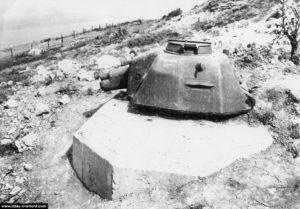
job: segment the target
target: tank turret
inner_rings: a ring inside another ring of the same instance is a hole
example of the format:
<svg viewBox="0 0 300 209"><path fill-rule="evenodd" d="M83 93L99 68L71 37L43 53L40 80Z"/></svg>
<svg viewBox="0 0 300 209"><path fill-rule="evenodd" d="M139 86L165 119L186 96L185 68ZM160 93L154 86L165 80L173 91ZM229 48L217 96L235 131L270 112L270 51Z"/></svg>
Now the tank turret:
<svg viewBox="0 0 300 209"><path fill-rule="evenodd" d="M118 89L127 88L127 93L132 105L140 107L147 107L167 110L184 113L188 113L221 116L238 114L247 112L253 108L255 104L255 100L249 93L242 89L234 74L233 66L227 56L221 53L213 53L210 42L202 42L175 40L170 40L164 51L150 53L139 56L134 59L126 66L121 67L102 76L100 85L102 89L106 91Z"/></svg>

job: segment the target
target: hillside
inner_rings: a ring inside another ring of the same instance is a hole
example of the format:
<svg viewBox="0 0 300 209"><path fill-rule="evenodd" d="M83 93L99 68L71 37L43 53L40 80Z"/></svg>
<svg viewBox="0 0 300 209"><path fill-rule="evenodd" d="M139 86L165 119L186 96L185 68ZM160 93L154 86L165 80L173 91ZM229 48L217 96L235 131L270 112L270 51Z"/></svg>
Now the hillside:
<svg viewBox="0 0 300 209"><path fill-rule="evenodd" d="M46 43L37 43L31 52L25 47L15 56L13 61L1 61L3 69L0 74L0 202L48 202L51 208L173 208L181 209L240 208L285 208L300 209L300 104L299 67L288 59L290 47L287 40L273 42L272 28L277 19L273 15L278 7L278 0L261 1L257 0L211 0L201 5L196 5L191 11L178 15L168 15L160 19L129 22L82 34L65 38L64 46L60 46L59 40L54 41L49 50ZM102 104L111 98L119 91L103 92L99 86L99 74L113 69L130 58L130 53L133 49L138 54L164 48L167 40L173 38L199 40L211 40L214 51L227 53L235 68L235 72L243 87L255 96L257 103L253 111L248 114L229 120L237 123L241 121L246 122L252 127L263 125L268 129L274 139L274 143L270 148L247 159L240 159L211 176L202 177L181 186L162 190L151 188L144 192L113 201L106 201L85 189L77 178L69 162L70 156L66 154L72 142L72 135L93 113Z"/></svg>

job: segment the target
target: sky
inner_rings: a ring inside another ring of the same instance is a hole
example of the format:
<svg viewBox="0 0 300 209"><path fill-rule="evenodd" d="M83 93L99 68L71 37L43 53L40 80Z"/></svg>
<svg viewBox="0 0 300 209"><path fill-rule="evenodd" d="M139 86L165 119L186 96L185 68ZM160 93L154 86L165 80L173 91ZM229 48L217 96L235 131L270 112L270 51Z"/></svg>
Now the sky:
<svg viewBox="0 0 300 209"><path fill-rule="evenodd" d="M74 30L78 31L92 26L99 26L100 23L103 27L107 23L118 23L138 19L151 19L160 18L164 15L175 9L180 8L185 12L196 5L200 4L206 0L0 0L0 48L7 47L18 44L25 43L50 37L54 37L63 34L69 34Z"/></svg>
<svg viewBox="0 0 300 209"><path fill-rule="evenodd" d="M98 19L103 22L120 22L139 18L146 19L158 18L176 8L181 8L186 11L203 0L123 0L0 0L0 24L9 23L9 24L24 20L33 20L33 24L39 20L47 19L48 23L58 22L62 17L68 21L79 20L94 19L92 20Z"/></svg>

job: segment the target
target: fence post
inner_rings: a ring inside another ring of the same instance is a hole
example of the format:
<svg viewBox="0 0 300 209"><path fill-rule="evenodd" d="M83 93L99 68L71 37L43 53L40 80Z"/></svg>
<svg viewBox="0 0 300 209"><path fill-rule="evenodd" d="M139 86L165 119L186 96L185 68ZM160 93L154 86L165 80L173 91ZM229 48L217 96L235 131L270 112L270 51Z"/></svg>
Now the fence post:
<svg viewBox="0 0 300 209"><path fill-rule="evenodd" d="M61 46L63 46L63 42L64 38L62 34L61 35Z"/></svg>
<svg viewBox="0 0 300 209"><path fill-rule="evenodd" d="M47 42L47 46L48 50L50 46L49 42L50 44L50 39L48 39Z"/></svg>
<svg viewBox="0 0 300 209"><path fill-rule="evenodd" d="M73 38L75 38L76 34L75 35L75 30L73 30Z"/></svg>
<svg viewBox="0 0 300 209"><path fill-rule="evenodd" d="M12 59L13 57L13 50L14 49L10 48L11 56Z"/></svg>

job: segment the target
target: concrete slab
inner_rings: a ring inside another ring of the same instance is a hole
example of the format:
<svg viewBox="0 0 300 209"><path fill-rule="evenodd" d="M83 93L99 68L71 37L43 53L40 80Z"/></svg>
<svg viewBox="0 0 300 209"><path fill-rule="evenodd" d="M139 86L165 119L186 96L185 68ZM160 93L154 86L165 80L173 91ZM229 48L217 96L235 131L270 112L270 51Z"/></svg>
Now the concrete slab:
<svg viewBox="0 0 300 209"><path fill-rule="evenodd" d="M227 166L239 158L246 158L253 154L265 149L272 144L273 139L264 127L250 127L245 123L232 122L224 124L206 121L178 120L167 119L155 116L148 116L135 114L128 112L128 103L123 101L111 100L95 113L74 135L73 142L72 161L74 169L80 179L88 189L107 199L121 198L132 193L145 191L153 188L170 189L193 180L199 176L203 177L208 176Z"/></svg>

